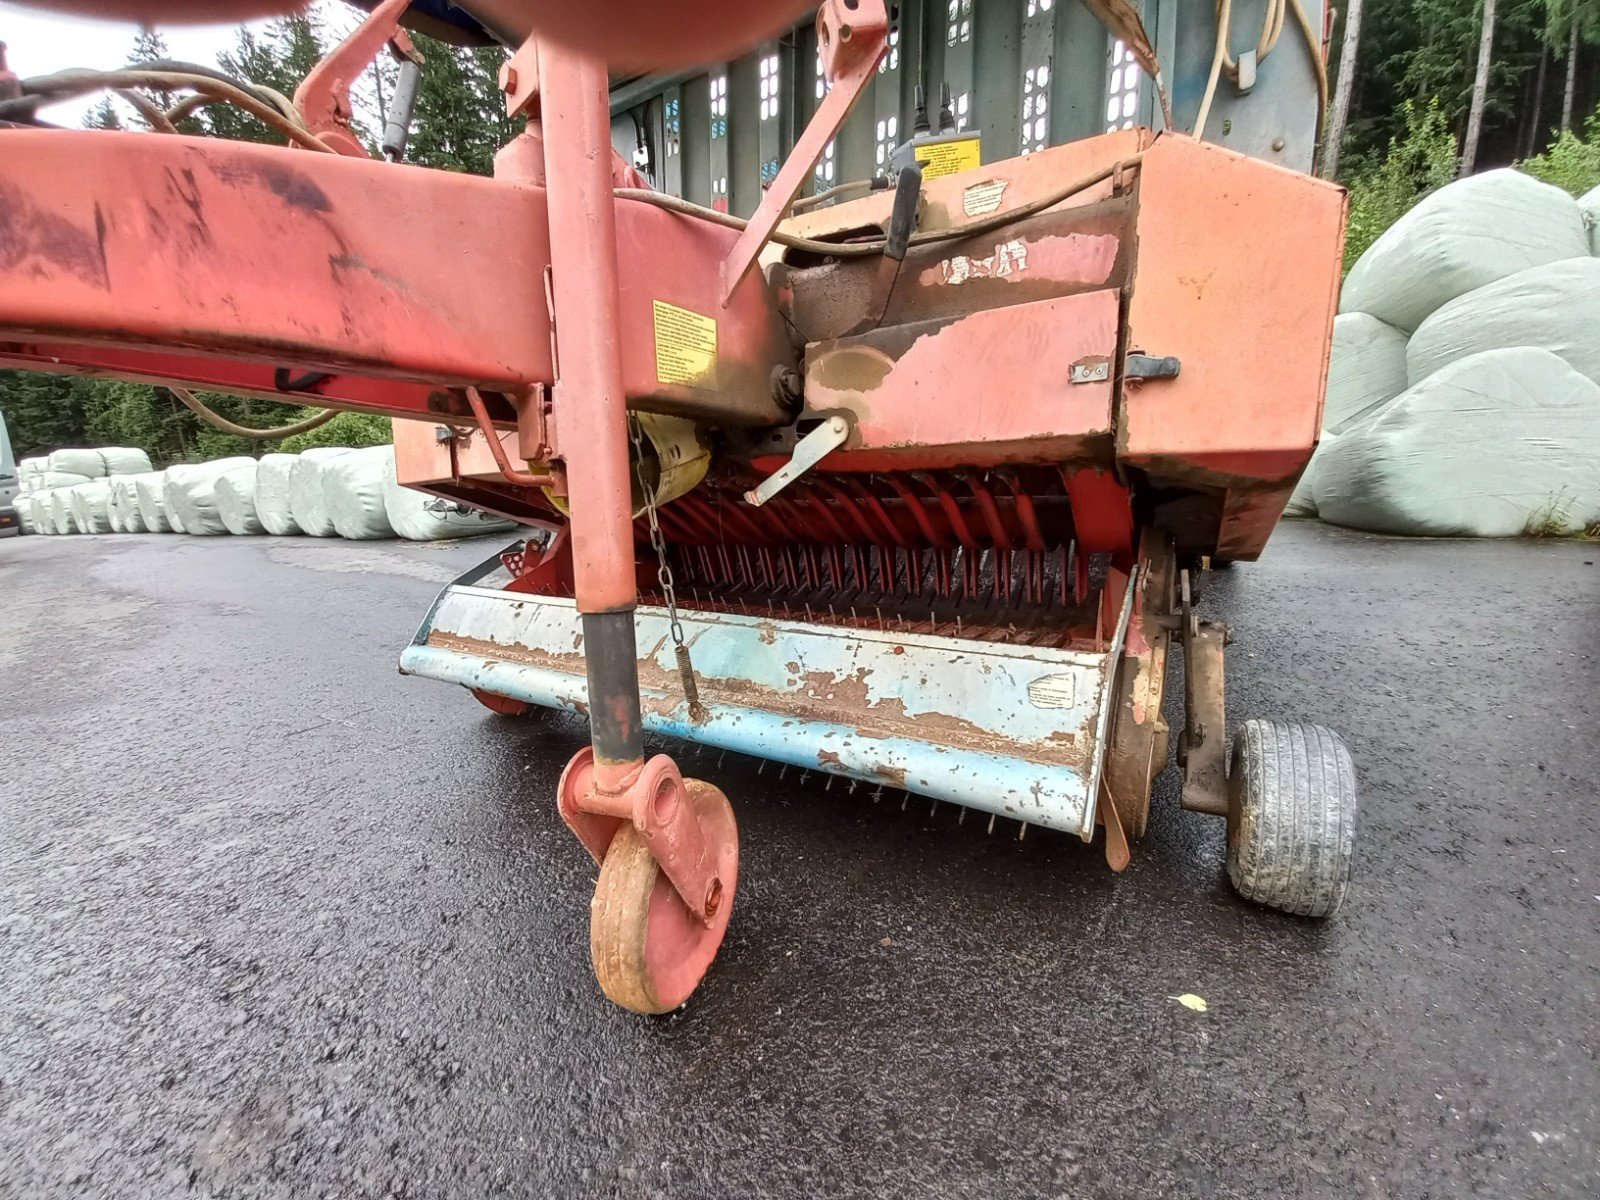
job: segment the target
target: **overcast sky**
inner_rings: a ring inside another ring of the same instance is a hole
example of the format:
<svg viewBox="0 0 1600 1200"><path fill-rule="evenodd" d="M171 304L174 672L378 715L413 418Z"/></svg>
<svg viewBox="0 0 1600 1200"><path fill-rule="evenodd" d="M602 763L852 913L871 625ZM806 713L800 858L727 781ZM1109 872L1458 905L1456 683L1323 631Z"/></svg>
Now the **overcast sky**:
<svg viewBox="0 0 1600 1200"><path fill-rule="evenodd" d="M110 69L124 64L132 47L136 25L63 16L58 13L0 0L0 42L6 43L9 68L24 78L74 67ZM174 58L214 66L218 53L233 46L235 25L163 26L159 28ZM43 119L59 125L76 127L84 114L99 102L96 95L40 109ZM324 5L318 7L341 26L354 23L346 18L341 6Z"/></svg>

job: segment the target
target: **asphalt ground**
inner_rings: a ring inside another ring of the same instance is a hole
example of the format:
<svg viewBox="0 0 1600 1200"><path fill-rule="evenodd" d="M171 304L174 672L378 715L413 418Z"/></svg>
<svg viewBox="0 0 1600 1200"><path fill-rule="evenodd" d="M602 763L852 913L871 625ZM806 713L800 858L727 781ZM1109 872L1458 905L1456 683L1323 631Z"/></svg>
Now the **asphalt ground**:
<svg viewBox="0 0 1600 1200"><path fill-rule="evenodd" d="M586 733L580 720L495 718L458 689L397 676L395 660L439 586L495 547L150 536L10 539L0 552L0 1196L1241 1197L1591 1197L1600 1193L1600 564L1595 544L1398 541L1297 524L1280 529L1264 559L1213 578L1205 602L1239 634L1229 657L1230 714L1315 719L1344 733L1363 785L1355 886L1341 915L1321 925L1250 908L1226 887L1221 822L1178 810L1174 771L1160 779L1149 834L1120 878L1106 871L1100 847L983 820L714 752L686 754L685 768L726 788L742 825L742 874L729 939L701 992L674 1016L640 1019L602 1001L588 966L587 907L595 869L555 814L554 785Z"/></svg>

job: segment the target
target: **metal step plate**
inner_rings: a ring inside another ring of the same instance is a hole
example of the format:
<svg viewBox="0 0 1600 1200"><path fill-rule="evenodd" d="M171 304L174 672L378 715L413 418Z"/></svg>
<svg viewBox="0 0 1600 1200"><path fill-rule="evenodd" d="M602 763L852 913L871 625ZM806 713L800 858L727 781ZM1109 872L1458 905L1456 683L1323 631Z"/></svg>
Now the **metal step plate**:
<svg viewBox="0 0 1600 1200"><path fill-rule="evenodd" d="M679 680L665 608L640 607L636 616L643 721L652 732L919 794L1091 838L1109 718L1108 678L1121 652L1134 591L1130 582L1109 652L1097 654L679 609L707 716L692 722ZM588 703L580 621L574 602L456 583L444 590L400 661L401 671L582 714Z"/></svg>

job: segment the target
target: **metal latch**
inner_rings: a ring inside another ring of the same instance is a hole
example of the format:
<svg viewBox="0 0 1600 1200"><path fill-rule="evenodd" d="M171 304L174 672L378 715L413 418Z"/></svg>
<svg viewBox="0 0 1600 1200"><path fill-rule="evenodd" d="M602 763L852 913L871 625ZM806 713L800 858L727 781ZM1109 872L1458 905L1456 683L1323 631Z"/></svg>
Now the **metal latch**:
<svg viewBox="0 0 1600 1200"><path fill-rule="evenodd" d="M1170 356L1162 357L1149 356L1139 352L1131 352L1126 357L1124 367L1124 378L1132 380L1165 379L1178 378L1181 365L1179 358Z"/></svg>
<svg viewBox="0 0 1600 1200"><path fill-rule="evenodd" d="M796 443L790 461L753 489L745 493L744 499L753 506L761 506L817 464L823 458L846 442L852 431L852 424L844 415L832 415L819 424Z"/></svg>

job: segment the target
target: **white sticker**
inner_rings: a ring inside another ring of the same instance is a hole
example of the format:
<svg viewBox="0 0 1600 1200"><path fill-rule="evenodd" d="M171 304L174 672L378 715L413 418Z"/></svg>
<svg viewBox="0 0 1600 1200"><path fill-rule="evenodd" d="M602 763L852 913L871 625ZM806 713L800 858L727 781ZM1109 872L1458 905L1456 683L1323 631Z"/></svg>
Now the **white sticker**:
<svg viewBox="0 0 1600 1200"><path fill-rule="evenodd" d="M1075 677L1070 674L1061 674L1041 677L1030 682L1028 689L1029 698L1035 707L1050 709L1064 709L1073 707L1075 691Z"/></svg>
<svg viewBox="0 0 1600 1200"><path fill-rule="evenodd" d="M964 213L969 216L985 215L995 211L999 208L1008 180L999 180L972 185L964 190L962 202Z"/></svg>
<svg viewBox="0 0 1600 1200"><path fill-rule="evenodd" d="M1026 270L1028 265L1028 244L1019 239L1013 239L999 245L993 254L982 258L957 255L940 263L941 282L951 285L959 285L971 279L1004 278Z"/></svg>

